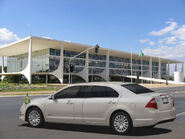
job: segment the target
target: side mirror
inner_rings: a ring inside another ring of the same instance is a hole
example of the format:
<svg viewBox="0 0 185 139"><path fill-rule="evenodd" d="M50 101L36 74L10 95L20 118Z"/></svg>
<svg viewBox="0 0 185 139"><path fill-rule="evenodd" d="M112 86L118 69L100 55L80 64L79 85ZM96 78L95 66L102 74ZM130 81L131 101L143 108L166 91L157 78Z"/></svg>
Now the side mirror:
<svg viewBox="0 0 185 139"><path fill-rule="evenodd" d="M55 99L54 95L52 95L48 98L51 100L55 100Z"/></svg>

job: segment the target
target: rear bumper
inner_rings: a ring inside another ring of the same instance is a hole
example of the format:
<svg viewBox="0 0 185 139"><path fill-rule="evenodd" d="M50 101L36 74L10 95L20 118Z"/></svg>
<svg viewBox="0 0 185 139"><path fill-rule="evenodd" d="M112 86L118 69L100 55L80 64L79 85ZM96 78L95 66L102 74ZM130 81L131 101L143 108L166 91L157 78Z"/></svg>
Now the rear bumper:
<svg viewBox="0 0 185 139"><path fill-rule="evenodd" d="M176 118L176 112L175 108L171 108L173 109L163 111L149 110L145 115L141 116L145 118L137 118L134 120L133 121L133 126L135 127L139 127L150 126L162 123L171 122L175 120Z"/></svg>
<svg viewBox="0 0 185 139"><path fill-rule="evenodd" d="M171 119L158 122L157 124L160 124L169 122L173 122L176 118Z"/></svg>

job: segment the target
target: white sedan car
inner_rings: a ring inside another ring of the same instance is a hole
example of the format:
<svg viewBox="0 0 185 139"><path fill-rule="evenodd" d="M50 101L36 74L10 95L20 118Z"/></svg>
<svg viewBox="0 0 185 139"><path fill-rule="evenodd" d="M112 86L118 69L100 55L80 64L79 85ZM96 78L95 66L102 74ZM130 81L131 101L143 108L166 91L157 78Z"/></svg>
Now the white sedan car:
<svg viewBox="0 0 185 139"><path fill-rule="evenodd" d="M83 124L90 125L97 125L110 126L116 133L121 134L125 134L129 132L134 127L153 127L157 124L165 122L173 121L176 117L176 112L174 106L174 100L172 96L168 94L156 93L151 90L137 84L123 83L116 83L106 82L100 83L88 83L76 84L70 85L60 90L56 93L48 97L30 100L32 101L28 104L23 104L20 109L20 119L28 122L32 127L36 127L41 126L44 122L61 123Z"/></svg>

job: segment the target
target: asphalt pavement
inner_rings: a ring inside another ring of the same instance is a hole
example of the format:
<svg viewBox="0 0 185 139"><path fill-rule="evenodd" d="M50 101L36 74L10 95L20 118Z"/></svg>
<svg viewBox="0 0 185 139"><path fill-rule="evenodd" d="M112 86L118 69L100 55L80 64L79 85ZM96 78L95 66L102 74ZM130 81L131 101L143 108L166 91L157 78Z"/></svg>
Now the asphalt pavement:
<svg viewBox="0 0 185 139"><path fill-rule="evenodd" d="M134 128L132 132L127 135L122 136L114 134L110 128L108 127L78 125L56 124L46 124L40 128L35 128L29 127L27 123L19 119L19 109L21 105L24 101L24 97L0 97L0 139L99 139L97 138L104 139L136 139L134 138L149 139L185 139L185 92L177 93L177 91L181 91L185 88L170 88L166 88L162 89L155 89L155 90L164 92L173 93L175 100L175 105L177 113L177 119L173 122L161 124L157 125L154 129L138 128Z"/></svg>

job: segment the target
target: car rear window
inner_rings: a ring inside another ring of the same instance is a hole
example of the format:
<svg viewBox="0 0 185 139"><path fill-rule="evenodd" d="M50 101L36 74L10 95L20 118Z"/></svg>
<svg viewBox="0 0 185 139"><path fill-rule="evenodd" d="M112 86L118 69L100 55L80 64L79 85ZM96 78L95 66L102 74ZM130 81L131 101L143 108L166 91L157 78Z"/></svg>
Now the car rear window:
<svg viewBox="0 0 185 139"><path fill-rule="evenodd" d="M129 90L136 94L150 93L153 92L153 91L147 88L137 84L124 84L120 86L124 87Z"/></svg>

